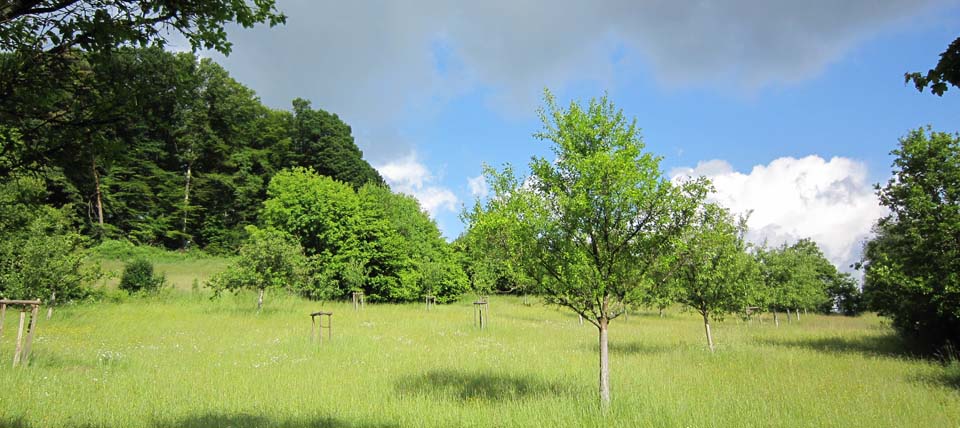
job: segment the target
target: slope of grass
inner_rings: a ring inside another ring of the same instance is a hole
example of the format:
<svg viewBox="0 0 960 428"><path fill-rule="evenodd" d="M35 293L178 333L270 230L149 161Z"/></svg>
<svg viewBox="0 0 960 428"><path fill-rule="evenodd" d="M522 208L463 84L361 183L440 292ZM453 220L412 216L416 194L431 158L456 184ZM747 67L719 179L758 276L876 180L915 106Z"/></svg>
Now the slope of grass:
<svg viewBox="0 0 960 428"><path fill-rule="evenodd" d="M124 241L108 240L95 247L91 248L90 255L93 262L99 263L105 275L99 285L112 288L117 286L125 264L135 259L145 259L153 263L155 273L164 275L167 285L177 290L191 290L196 280L197 287L202 287L213 275L227 268L229 258L207 254L199 250L194 250L182 252L147 246L137 246Z"/></svg>
<svg viewBox="0 0 960 428"><path fill-rule="evenodd" d="M570 314L539 305L527 306L512 298L494 298L491 303L489 327L481 332L473 324L470 301L424 309L421 305L370 305L359 313L343 302L323 306L334 312L332 338L321 345L310 340L310 312L320 309L319 303L269 294L264 312L256 315L252 293L212 301L200 294L180 293L170 296L112 304L66 307L40 323L30 367L0 370L0 427L268 427L528 426L699 427L755 426L760 427L947 427L960 425L960 398L955 369L898 354L895 339L879 319L808 316L777 328L768 320L762 324L729 321L715 325L718 352L707 351L697 317L685 314L654 315L638 314L611 324L611 347L613 403L606 416L597 409L597 330ZM0 350L0 358L10 358L15 325L8 315Z"/></svg>

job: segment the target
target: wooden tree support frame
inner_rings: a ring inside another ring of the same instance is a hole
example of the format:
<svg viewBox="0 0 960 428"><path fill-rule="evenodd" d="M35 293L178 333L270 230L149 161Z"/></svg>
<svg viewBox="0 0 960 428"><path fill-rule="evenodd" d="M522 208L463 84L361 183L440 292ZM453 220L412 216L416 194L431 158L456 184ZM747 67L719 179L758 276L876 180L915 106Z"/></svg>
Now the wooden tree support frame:
<svg viewBox="0 0 960 428"><path fill-rule="evenodd" d="M364 292L360 291L355 291L352 293L353 305L355 310L365 309L365 296Z"/></svg>
<svg viewBox="0 0 960 428"><path fill-rule="evenodd" d="M486 325L488 321L489 316L488 309L488 303L485 298L473 303L474 307L474 318L475 324L479 326L480 329L483 329Z"/></svg>
<svg viewBox="0 0 960 428"><path fill-rule="evenodd" d="M431 295L426 295L428 296L424 296L426 309L430 311L435 304L436 303L435 296Z"/></svg>
<svg viewBox="0 0 960 428"><path fill-rule="evenodd" d="M2 335L7 306L19 306L19 323L15 349L12 366L15 367L21 364L25 365L28 363L39 312L40 300L10 300L4 299L0 301L0 339L2 339ZM24 345L24 329L26 314L29 310L30 318L27 324L26 342Z"/></svg>
<svg viewBox="0 0 960 428"><path fill-rule="evenodd" d="M320 344L322 344L322 332L325 327L328 331L328 340L332 340L332 318L333 312L321 311L310 313L312 323L311 332L311 341L316 336ZM324 316L328 320L325 326L323 322Z"/></svg>

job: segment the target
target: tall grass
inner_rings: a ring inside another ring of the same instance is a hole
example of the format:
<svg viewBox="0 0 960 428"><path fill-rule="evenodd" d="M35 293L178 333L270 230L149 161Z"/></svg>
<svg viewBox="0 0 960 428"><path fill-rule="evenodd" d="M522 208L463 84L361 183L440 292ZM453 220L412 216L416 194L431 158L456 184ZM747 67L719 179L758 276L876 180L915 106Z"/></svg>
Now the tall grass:
<svg viewBox="0 0 960 428"><path fill-rule="evenodd" d="M716 324L717 353L709 353L696 316L673 312L664 318L638 312L611 325L612 405L606 415L597 408L597 330L568 313L540 305L526 306L515 298L493 298L490 305L490 324L482 332L473 325L473 308L469 300L428 310L421 305L370 305L358 312L347 303L327 303L323 309L333 310L333 338L320 344L310 340L310 312L320 309L320 304L282 295L268 295L263 313L256 314L254 294L228 295L212 302L203 294L182 292L122 303L67 307L41 323L29 367L14 370L0 360L0 427L268 427L522 426L703 427L830 427L944 427L960 425L960 397L954 369L903 355L888 327L875 317L846 318L811 315L777 328L771 321L746 323L733 320ZM0 349L0 359L12 357L12 317L8 316Z"/></svg>

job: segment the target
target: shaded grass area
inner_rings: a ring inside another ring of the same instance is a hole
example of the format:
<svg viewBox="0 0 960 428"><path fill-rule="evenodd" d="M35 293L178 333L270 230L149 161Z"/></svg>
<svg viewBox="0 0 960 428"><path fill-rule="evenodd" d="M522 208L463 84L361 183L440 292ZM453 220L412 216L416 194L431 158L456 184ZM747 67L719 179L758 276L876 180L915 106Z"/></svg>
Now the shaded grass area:
<svg viewBox="0 0 960 428"><path fill-rule="evenodd" d="M0 348L0 427L438 427L461 426L637 427L956 426L960 423L960 369L903 355L889 329L875 316L852 318L811 315L777 328L770 322L728 320L713 326L719 349L713 355L707 350L700 320L694 315L670 311L665 318L641 312L613 322L610 334L613 404L606 415L597 407L597 329L556 308L522 304L520 298L492 297L488 329L476 329L470 299L426 311L422 305L370 305L358 312L347 302L326 303L322 309L334 311L332 341L311 342L309 313L321 309L318 303L268 292L264 311L257 315L253 292L213 299L183 291L154 298L62 308L49 321L41 319L29 368L10 370L12 320L8 316Z"/></svg>

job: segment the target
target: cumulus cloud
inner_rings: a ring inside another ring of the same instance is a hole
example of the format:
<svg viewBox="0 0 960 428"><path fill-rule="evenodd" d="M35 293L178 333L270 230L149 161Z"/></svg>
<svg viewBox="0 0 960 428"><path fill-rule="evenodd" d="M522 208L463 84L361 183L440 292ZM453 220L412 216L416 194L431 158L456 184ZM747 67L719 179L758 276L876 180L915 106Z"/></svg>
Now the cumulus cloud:
<svg viewBox="0 0 960 428"><path fill-rule="evenodd" d="M451 190L435 184L436 178L417 158L415 154L410 154L394 161L375 167L394 191L410 195L416 198L424 209L434 218L442 211L456 212L459 199Z"/></svg>
<svg viewBox="0 0 960 428"><path fill-rule="evenodd" d="M485 198L489 192L489 188L487 184L486 179L484 175L480 175L475 177L468 177L467 180L468 186L472 196L476 198Z"/></svg>
<svg viewBox="0 0 960 428"><path fill-rule="evenodd" d="M801 238L810 237L818 243L825 254L838 268L845 269L859 258L863 242L869 235L873 223L887 212L879 204L871 185L867 180L868 172L865 164L849 158L835 157L828 161L818 156L813 155L798 159L784 156L765 165L757 165L748 173L737 172L724 160L712 160L698 163L695 168L677 168L669 173L673 179L690 176L705 176L711 179L717 191L710 198L737 213L750 213L748 239L758 243L765 241L772 245L794 242Z"/></svg>
<svg viewBox="0 0 960 428"><path fill-rule="evenodd" d="M398 143L397 125L409 111L431 111L450 98L471 90L482 90L500 109L532 113L543 86L561 88L574 81L596 81L610 87L614 67L623 64L649 68L659 81L672 85L712 85L737 89L787 84L814 76L858 43L895 23L926 11L938 0L903 0L789 1L737 0L726 2L689 2L666 0L611 0L599 5L592 2L516 1L451 2L440 0L409 2L327 2L283 0L278 5L289 17L286 26L230 31L235 51L227 59L211 53L240 80L257 91L268 105L285 108L294 97L310 98L315 105L337 112L356 128L359 144L376 161L408 153L410 144Z"/></svg>

